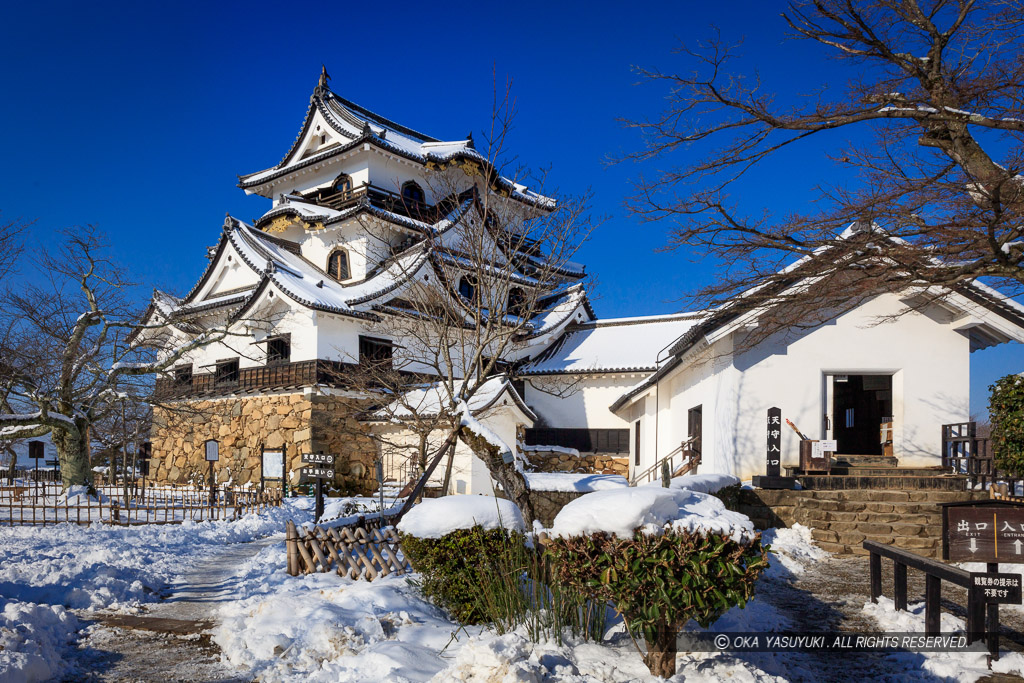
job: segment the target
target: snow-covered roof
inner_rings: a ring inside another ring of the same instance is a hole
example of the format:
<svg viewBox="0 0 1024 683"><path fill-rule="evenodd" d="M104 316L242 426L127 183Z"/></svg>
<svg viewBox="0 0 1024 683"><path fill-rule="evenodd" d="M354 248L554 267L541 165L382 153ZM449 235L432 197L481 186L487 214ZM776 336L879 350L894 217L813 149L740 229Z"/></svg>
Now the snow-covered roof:
<svg viewBox="0 0 1024 683"><path fill-rule="evenodd" d="M705 316L682 335L668 351L672 360L659 366L655 372L627 391L609 407L615 412L648 389L681 364L683 356L701 340L730 330L740 319L752 322L770 307L770 303L749 310L742 305L746 298L756 292L780 294L814 281L814 275L805 275L801 268L814 259L836 258L832 251L837 245L831 244L817 248L811 255L803 256L780 270L777 279L753 287L739 294ZM972 339L971 351L1011 340L1024 341L1024 306L994 289L978 281L969 281L961 284L954 289L941 288L947 296L943 303L968 315L978 316L979 326L965 330ZM853 223L837 237L837 243L868 233L879 240L888 240L899 243L905 241L887 233L876 225L865 226ZM931 260L938 266L942 263L936 259Z"/></svg>
<svg viewBox="0 0 1024 683"><path fill-rule="evenodd" d="M685 313L674 315L599 320L570 326L560 338L521 370L521 374L530 375L571 373L637 371L651 372L655 369L659 359L664 360L668 348L703 318L701 313Z"/></svg>
<svg viewBox="0 0 1024 683"><path fill-rule="evenodd" d="M239 187L251 192L275 179L355 149L364 143L427 166L467 160L492 171L491 163L486 157L475 150L471 136L462 140L444 141L425 135L377 114L332 92L323 80L314 91L301 129L294 143L280 163L265 170L239 177ZM317 113L343 141L301 158L299 152ZM554 200L532 191L523 185L496 173L489 173L492 183L510 197L541 208L554 208Z"/></svg>
<svg viewBox="0 0 1024 683"><path fill-rule="evenodd" d="M372 417L379 421L405 420L417 416L421 418L432 418L444 412L454 415L457 407L449 405L449 392L442 382L422 384L405 393L401 398L374 412ZM502 375L488 378L466 402L472 415L478 415L495 406L503 396L507 396L531 421L536 420L536 416L526 404L508 379ZM462 386L462 380L456 380L454 384L454 392L458 394Z"/></svg>

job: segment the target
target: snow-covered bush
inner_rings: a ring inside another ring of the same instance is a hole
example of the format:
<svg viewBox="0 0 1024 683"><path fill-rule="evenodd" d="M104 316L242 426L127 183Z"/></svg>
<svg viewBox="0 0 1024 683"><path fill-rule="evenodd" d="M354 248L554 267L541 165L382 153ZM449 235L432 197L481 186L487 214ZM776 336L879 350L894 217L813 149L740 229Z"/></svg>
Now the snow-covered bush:
<svg viewBox="0 0 1024 683"><path fill-rule="evenodd" d="M488 610L481 597L481 585L499 569L495 565L510 553L510 548L523 546L525 526L521 513L514 503L502 499L478 496L449 496L425 500L407 513L398 526L402 550L420 576L420 588L427 598L448 610L456 620L464 624L477 624L488 620Z"/></svg>
<svg viewBox="0 0 1024 683"><path fill-rule="evenodd" d="M753 595L755 579L768 567L767 552L746 516L726 510L721 501L707 494L675 488L640 487L587 494L567 505L555 519L547 549L553 559L558 579L597 601L611 601L633 635L645 638L648 652L644 660L652 674L668 677L675 673L676 635L690 619L707 628L732 606L744 606Z"/></svg>

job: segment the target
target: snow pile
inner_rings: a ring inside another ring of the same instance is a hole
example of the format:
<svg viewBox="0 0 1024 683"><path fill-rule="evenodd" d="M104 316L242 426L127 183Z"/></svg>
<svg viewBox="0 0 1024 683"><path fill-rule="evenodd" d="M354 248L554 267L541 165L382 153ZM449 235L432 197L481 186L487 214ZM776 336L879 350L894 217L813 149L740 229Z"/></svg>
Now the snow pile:
<svg viewBox="0 0 1024 683"><path fill-rule="evenodd" d="M520 444L520 449L528 453L552 453L580 457L580 452L575 448L553 445L532 445Z"/></svg>
<svg viewBox="0 0 1024 683"><path fill-rule="evenodd" d="M239 599L221 609L213 637L228 664L243 668L260 681L311 681L428 680L446 666L444 650L460 627L447 619L441 610L425 601L405 577L393 575L368 582L339 577L334 572L296 577L286 575L286 551L282 544L266 548L243 565Z"/></svg>
<svg viewBox="0 0 1024 683"><path fill-rule="evenodd" d="M929 678L935 680L972 682L989 676L993 673L1018 673L1024 671L1024 654L1017 652L1007 653L1004 648L998 661L992 662L992 670L988 671L987 652L892 652L884 655L886 669L892 672L894 681L903 674L906 678L921 678L922 672L929 674ZM879 630L892 633L897 632L925 633L925 602L910 604L906 611L896 611L893 601L881 595L876 603L866 602L862 612L874 619L879 625ZM957 632L966 633L964 620L942 611L940 615L940 631L944 633Z"/></svg>
<svg viewBox="0 0 1024 683"><path fill-rule="evenodd" d="M590 492L628 487L628 481L621 475L594 474L526 472L524 475L531 490L538 491L577 492Z"/></svg>
<svg viewBox="0 0 1024 683"><path fill-rule="evenodd" d="M31 602L85 609L130 609L159 598L158 593L170 580L225 544L243 542L281 532L287 520L306 521L308 512L286 504L294 499L288 499L284 508L271 508L261 515L250 515L233 522L225 521L125 527L96 524L85 526L69 524L41 527L24 526L0 528L0 542L5 554L0 566L0 583L5 597Z"/></svg>
<svg viewBox="0 0 1024 683"><path fill-rule="evenodd" d="M23 681L28 683L55 679L64 672L63 653L80 627L77 618L62 607L0 599L0 681Z"/></svg>
<svg viewBox="0 0 1024 683"><path fill-rule="evenodd" d="M566 505L554 519L551 532L556 537L575 536L606 532L621 538L631 538L638 528L645 533L659 533L665 530L680 532L722 534L739 543L746 543L752 540L756 533L751 522L745 515L727 510L721 500L707 494L683 489L651 487L644 486L605 490L587 494Z"/></svg>
<svg viewBox="0 0 1024 683"><path fill-rule="evenodd" d="M419 538L439 538L456 530L480 526L487 530L502 528L525 532L525 522L517 505L509 500L487 496L446 496L438 499L427 499L414 507L402 518L397 527L400 532Z"/></svg>
<svg viewBox="0 0 1024 683"><path fill-rule="evenodd" d="M688 475L672 478L670 482L670 488L690 490L705 493L714 493L729 486L740 484L740 479L731 475L713 473ZM661 486L661 479L644 484L646 486Z"/></svg>
<svg viewBox="0 0 1024 683"><path fill-rule="evenodd" d="M811 529L801 524L795 524L790 528L776 528L765 530L762 534L762 544L769 545L773 556L770 565L766 571L765 576L781 578L781 574L788 572L794 575L804 574L806 564L819 561L827 558L830 554L816 545L811 536Z"/></svg>

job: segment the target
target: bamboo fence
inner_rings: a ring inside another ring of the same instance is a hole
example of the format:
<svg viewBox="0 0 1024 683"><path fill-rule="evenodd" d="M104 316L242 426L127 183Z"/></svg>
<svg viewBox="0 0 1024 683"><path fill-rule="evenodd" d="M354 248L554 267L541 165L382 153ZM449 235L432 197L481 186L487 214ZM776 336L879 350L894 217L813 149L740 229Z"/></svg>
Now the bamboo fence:
<svg viewBox="0 0 1024 683"><path fill-rule="evenodd" d="M344 526L315 527L303 529L300 533L293 521L286 522L287 570L291 576L329 571L333 567L338 575L358 579L371 580L394 573L400 575L410 572L411 568L401 549L397 533L393 526L382 526L382 518L362 519Z"/></svg>
<svg viewBox="0 0 1024 683"><path fill-rule="evenodd" d="M281 505L281 492L223 488L213 491L188 487L164 487L128 488L113 486L97 487L98 499L84 495L68 497L64 495L60 485L32 482L12 486L0 485L0 526L41 525L65 523L82 524L100 523L118 525L159 524L180 524L186 521L234 520L251 513L260 513L269 508Z"/></svg>

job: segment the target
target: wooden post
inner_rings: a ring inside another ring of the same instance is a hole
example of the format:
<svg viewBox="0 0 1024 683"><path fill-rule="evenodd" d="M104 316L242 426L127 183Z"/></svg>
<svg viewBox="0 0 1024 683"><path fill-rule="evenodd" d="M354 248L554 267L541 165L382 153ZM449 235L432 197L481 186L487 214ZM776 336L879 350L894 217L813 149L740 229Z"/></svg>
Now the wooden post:
<svg viewBox="0 0 1024 683"><path fill-rule="evenodd" d="M290 576L298 576L298 566L297 534L295 526L290 519L286 524L286 540L287 562L287 571Z"/></svg>
<svg viewBox="0 0 1024 683"><path fill-rule="evenodd" d="M896 611L905 611L907 608L907 569L906 565L894 560L894 602Z"/></svg>
<svg viewBox="0 0 1024 683"><path fill-rule="evenodd" d="M991 661L997 661L999 658L999 633L1000 629L999 620L999 605L995 603L987 604L987 615L986 622L987 642ZM987 573L998 573L998 563L987 563Z"/></svg>
<svg viewBox="0 0 1024 683"><path fill-rule="evenodd" d="M926 605L925 622L927 635L939 635L940 629L941 580L936 576L930 574L926 574L926 594L925 599Z"/></svg>
<svg viewBox="0 0 1024 683"><path fill-rule="evenodd" d="M871 553L869 562L870 566L870 595L872 603L877 603L878 599L882 592L881 583L882 585L881 568L881 556L876 553Z"/></svg>

